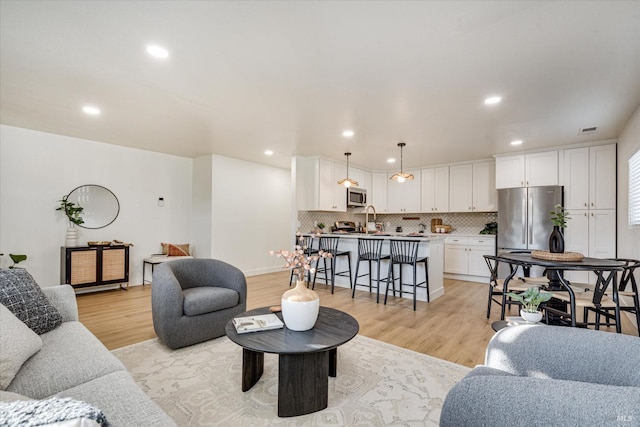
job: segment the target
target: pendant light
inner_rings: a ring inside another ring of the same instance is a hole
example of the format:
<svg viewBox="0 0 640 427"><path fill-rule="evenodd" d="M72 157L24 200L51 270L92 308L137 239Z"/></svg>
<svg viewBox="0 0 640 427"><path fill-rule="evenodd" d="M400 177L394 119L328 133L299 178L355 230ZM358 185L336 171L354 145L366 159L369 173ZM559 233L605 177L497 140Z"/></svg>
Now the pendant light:
<svg viewBox="0 0 640 427"><path fill-rule="evenodd" d="M347 157L347 173L345 174L348 176L344 179L337 181L338 185L342 185L346 188L353 186L359 186L358 182L354 180L349 178L349 157L352 153L348 152L343 154Z"/></svg>
<svg viewBox="0 0 640 427"><path fill-rule="evenodd" d="M403 148L406 144L403 142L401 142L397 144L401 151L401 160L400 164L401 166L400 172L395 174L389 179L394 180L395 180L400 183L404 183L406 179L411 181L415 179L413 174L404 173L403 170Z"/></svg>

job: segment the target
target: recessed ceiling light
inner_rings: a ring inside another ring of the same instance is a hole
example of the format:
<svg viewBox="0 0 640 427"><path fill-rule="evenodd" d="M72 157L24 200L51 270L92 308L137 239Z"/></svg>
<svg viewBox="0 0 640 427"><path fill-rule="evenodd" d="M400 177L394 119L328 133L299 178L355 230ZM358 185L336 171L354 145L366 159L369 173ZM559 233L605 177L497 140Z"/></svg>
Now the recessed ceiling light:
<svg viewBox="0 0 640 427"><path fill-rule="evenodd" d="M500 103L502 99L500 96L493 96L485 99L484 102L485 105L492 105Z"/></svg>
<svg viewBox="0 0 640 427"><path fill-rule="evenodd" d="M274 154L275 153L271 150L265 150L264 153L265 155L270 156Z"/></svg>
<svg viewBox="0 0 640 427"><path fill-rule="evenodd" d="M350 138L354 136L355 132L352 130L345 130L342 132L342 136L348 138Z"/></svg>
<svg viewBox="0 0 640 427"><path fill-rule="evenodd" d="M90 115L98 115L102 112L96 107L87 105L82 108L83 112Z"/></svg>
<svg viewBox="0 0 640 427"><path fill-rule="evenodd" d="M519 145L520 145L524 142L521 140L514 140L509 143L514 146Z"/></svg>
<svg viewBox="0 0 640 427"><path fill-rule="evenodd" d="M388 158L387 161L387 163L395 163L396 159L394 158Z"/></svg>
<svg viewBox="0 0 640 427"><path fill-rule="evenodd" d="M147 53L152 56L156 58L160 58L163 59L168 58L169 54L169 52L164 48L160 46L156 45L148 45L146 48Z"/></svg>

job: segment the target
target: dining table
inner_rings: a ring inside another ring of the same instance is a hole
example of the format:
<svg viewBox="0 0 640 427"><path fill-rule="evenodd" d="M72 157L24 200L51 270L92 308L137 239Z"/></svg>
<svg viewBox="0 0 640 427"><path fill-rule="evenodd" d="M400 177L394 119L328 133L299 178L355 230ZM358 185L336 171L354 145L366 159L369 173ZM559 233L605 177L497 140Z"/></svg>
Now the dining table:
<svg viewBox="0 0 640 427"><path fill-rule="evenodd" d="M570 317L570 325L576 328L576 285L564 278L564 271L592 271L596 277L595 284L580 284L579 291L584 291L586 286L594 292L592 302L597 309L604 295L609 291L615 303L616 332L621 333L620 312L618 301L617 274L624 270L625 263L617 260L585 257L579 260L562 261L536 257L529 253L504 253L497 256L498 261L511 265L510 273L505 279L504 288L508 289L509 280L516 280L516 273L519 267L524 271L530 271L533 266L544 267L549 282L541 288L551 292L568 292L570 313L560 308L558 304L547 304L546 310L553 315L557 315L561 318Z"/></svg>

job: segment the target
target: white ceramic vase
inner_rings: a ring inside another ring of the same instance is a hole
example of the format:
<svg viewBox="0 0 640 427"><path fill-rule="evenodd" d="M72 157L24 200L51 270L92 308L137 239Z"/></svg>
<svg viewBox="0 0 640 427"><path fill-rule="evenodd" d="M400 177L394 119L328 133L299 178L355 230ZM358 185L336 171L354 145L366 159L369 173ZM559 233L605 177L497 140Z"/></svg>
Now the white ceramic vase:
<svg viewBox="0 0 640 427"><path fill-rule="evenodd" d="M78 238L77 230L73 227L69 227L66 232L65 239L65 246L68 247L75 247L78 245L77 242L77 236Z"/></svg>
<svg viewBox="0 0 640 427"><path fill-rule="evenodd" d="M285 325L289 330L298 331L305 331L311 329L315 324L318 316L320 304L319 296L315 291L308 289L305 282L298 280L295 287L283 294L281 302L282 314Z"/></svg>
<svg viewBox="0 0 640 427"><path fill-rule="evenodd" d="M525 311L521 309L520 311L520 315L525 321L535 323L539 322L542 318L542 312L538 311L534 313L528 312Z"/></svg>

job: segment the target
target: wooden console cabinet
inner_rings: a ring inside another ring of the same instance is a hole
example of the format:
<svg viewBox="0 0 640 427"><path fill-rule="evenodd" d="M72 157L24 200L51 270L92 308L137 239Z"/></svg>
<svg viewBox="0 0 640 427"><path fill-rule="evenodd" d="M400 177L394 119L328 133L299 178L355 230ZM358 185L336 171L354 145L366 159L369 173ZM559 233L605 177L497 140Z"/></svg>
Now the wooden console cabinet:
<svg viewBox="0 0 640 427"><path fill-rule="evenodd" d="M126 285L128 289L129 273L129 246L87 246L85 247L61 247L61 279L62 283L71 285L75 288L115 284Z"/></svg>

